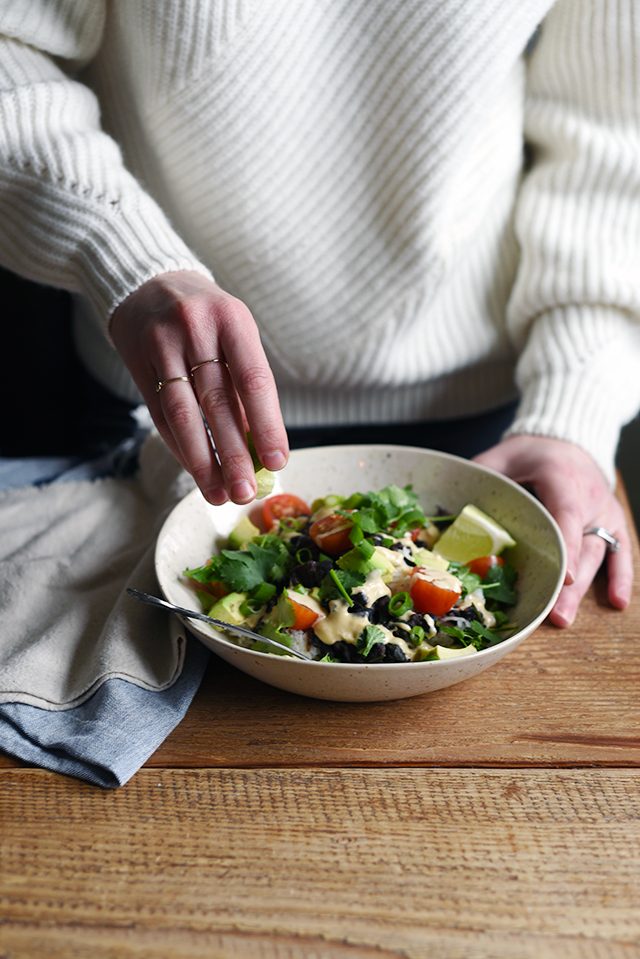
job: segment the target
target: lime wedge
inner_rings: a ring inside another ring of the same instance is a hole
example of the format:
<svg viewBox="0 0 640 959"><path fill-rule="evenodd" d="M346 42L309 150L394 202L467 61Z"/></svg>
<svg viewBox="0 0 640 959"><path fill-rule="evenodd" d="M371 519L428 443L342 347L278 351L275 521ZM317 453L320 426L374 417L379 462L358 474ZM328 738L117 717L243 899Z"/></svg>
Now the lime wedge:
<svg viewBox="0 0 640 959"><path fill-rule="evenodd" d="M257 489L256 498L260 499L269 495L273 491L275 479L275 474L262 466L255 474Z"/></svg>
<svg viewBox="0 0 640 959"><path fill-rule="evenodd" d="M472 504L468 504L461 511L451 525L447 528L433 547L433 551L450 561L464 563L483 556L498 555L506 548L515 546L515 542L508 532L493 519Z"/></svg>
<svg viewBox="0 0 640 959"><path fill-rule="evenodd" d="M257 488L256 498L260 499L265 497L271 493L273 489L275 481L275 475L261 464L256 451L251 432L246 433L248 448L251 455L254 468Z"/></svg>

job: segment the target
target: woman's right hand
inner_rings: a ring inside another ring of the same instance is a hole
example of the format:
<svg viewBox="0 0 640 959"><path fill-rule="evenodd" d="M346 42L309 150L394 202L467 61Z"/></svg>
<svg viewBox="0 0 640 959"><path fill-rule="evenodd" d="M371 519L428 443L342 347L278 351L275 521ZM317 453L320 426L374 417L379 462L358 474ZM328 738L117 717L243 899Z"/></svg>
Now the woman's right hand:
<svg viewBox="0 0 640 959"><path fill-rule="evenodd" d="M147 405L159 432L181 465L191 474L207 500L217 506L229 499L243 504L252 500L256 492L255 473L245 437L250 429L259 459L266 468L277 471L285 465L288 454L288 442L280 410L274 378L267 361L253 317L245 305L198 272L183 271L162 274L146 282L119 305L112 316L110 330L112 340L128 368ZM216 456L203 422L204 414L215 443ZM189 379L169 381L186 375Z"/></svg>

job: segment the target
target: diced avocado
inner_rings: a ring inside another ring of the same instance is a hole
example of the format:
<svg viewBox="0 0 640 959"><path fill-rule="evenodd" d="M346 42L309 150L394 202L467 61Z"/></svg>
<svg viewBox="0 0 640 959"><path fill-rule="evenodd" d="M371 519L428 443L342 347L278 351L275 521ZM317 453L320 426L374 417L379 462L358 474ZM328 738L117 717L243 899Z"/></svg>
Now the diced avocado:
<svg viewBox="0 0 640 959"><path fill-rule="evenodd" d="M292 626L295 619L295 614L292 606L288 599L287 591L285 588L275 604L265 618L264 622L270 626L288 628Z"/></svg>
<svg viewBox="0 0 640 959"><path fill-rule="evenodd" d="M428 549L420 548L414 551L412 558L416 565L444 571L448 571L449 562L443 557L437 554Z"/></svg>
<svg viewBox="0 0 640 959"><path fill-rule="evenodd" d="M218 619L233 625L241 625L245 622L247 618L244 614L240 612L240 608L247 598L248 594L244 592L232 592L216 601L210 609L208 614L213 618Z"/></svg>
<svg viewBox="0 0 640 959"><path fill-rule="evenodd" d="M365 559L357 548L352 549L345 553L338 559L337 564L341 569L359 572L366 575L375 569L379 569L383 573L389 574L393 572L394 566L380 550L376 547L369 558Z"/></svg>
<svg viewBox="0 0 640 959"><path fill-rule="evenodd" d="M454 649L437 645L426 655L426 660L443 660L456 658L474 654L476 651L475 647L471 645L463 648Z"/></svg>
<svg viewBox="0 0 640 959"><path fill-rule="evenodd" d="M327 496L320 498L314 500L311 505L311 509L312 515L319 511L326 509L334 510L339 509L344 501L344 497L337 494L328 494Z"/></svg>
<svg viewBox="0 0 640 959"><path fill-rule="evenodd" d="M248 515L243 515L229 535L228 540L228 546L232 549L242 549L249 542L260 534L260 530L250 519Z"/></svg>
<svg viewBox="0 0 640 959"><path fill-rule="evenodd" d="M260 624L259 633L284 645L290 647L293 643L293 639L291 635L282 631L281 627L276 626L268 622L264 622ZM275 655L286 656L287 653L271 646L256 641L253 645L252 649L259 652L266 652Z"/></svg>

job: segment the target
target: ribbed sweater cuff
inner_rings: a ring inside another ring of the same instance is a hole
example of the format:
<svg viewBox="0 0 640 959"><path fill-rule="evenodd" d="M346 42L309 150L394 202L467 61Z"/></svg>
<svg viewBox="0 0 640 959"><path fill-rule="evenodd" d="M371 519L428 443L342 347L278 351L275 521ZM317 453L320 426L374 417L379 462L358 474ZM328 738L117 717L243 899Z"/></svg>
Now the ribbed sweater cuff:
<svg viewBox="0 0 640 959"><path fill-rule="evenodd" d="M81 244L88 251L81 261L81 291L90 301L95 312L103 319L106 331L109 319L116 308L125 298L154 276L171 271L192 270L212 278L209 270L179 237L155 202L146 194L138 193L134 205L121 205L105 216L90 215L84 225L85 235Z"/></svg>
<svg viewBox="0 0 640 959"><path fill-rule="evenodd" d="M522 397L515 419L506 435L523 434L542 435L573 442L589 453L598 464L611 484L615 482L615 454L622 425L634 416L640 403L640 327L624 312L612 308L572 306L552 310L536 321L536 328L519 366L518 379Z"/></svg>

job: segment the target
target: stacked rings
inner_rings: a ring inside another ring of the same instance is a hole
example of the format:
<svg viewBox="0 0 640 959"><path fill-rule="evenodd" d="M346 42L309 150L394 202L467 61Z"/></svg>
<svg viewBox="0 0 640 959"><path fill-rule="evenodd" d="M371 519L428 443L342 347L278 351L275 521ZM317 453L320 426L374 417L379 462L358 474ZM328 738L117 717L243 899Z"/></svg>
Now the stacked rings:
<svg viewBox="0 0 640 959"><path fill-rule="evenodd" d="M193 366L191 368L188 375L184 375L172 377L162 380L157 381L155 389L156 393L159 393L163 388L166 385L173 382L190 382L195 372L202 367L210 363L220 363L225 362L219 358L211 358L197 363Z"/></svg>

